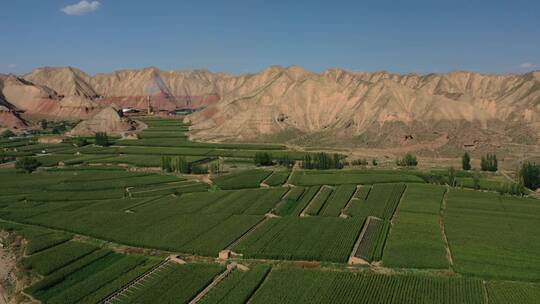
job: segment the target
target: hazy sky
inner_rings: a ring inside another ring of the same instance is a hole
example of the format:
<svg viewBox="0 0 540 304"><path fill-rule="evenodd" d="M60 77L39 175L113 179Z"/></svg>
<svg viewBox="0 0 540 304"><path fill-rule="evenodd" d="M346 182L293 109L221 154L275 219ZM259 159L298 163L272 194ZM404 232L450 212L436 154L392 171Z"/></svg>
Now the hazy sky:
<svg viewBox="0 0 540 304"><path fill-rule="evenodd" d="M270 65L286 66L295 64L316 72L332 67L366 71L386 70L399 73L416 72L421 73L469 70L490 73L517 73L540 69L540 0L497 0L363 1L270 0L266 1L248 0L193 1L181 0L87 0L12 0L1 3L0 24L2 30L0 49L0 73L25 73L38 66L75 66L89 73L108 72L117 69L155 66L164 69L206 68L212 71L235 73L256 72Z"/></svg>

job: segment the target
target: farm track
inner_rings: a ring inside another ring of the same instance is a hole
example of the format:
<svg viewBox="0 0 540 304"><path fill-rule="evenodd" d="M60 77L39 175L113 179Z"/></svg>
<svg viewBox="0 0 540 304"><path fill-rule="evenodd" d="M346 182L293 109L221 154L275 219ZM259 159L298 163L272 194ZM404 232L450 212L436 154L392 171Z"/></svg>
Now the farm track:
<svg viewBox="0 0 540 304"><path fill-rule="evenodd" d="M448 240L446 235L444 221L444 213L446 209L448 192L449 193L450 192L450 188L447 184L446 189L441 204L439 221L440 229L444 244L446 252L447 259L452 269L454 264L453 259Z"/></svg>
<svg viewBox="0 0 540 304"><path fill-rule="evenodd" d="M198 294L188 303L190 304L195 304L197 303L205 296L216 286L224 279L235 269L237 268L236 263L232 263L228 265L226 270L214 278L214 280Z"/></svg>
<svg viewBox="0 0 540 304"><path fill-rule="evenodd" d="M349 208L353 201L353 200L357 200L356 196L358 192L361 187L361 185L356 185L356 187L355 191L349 200L340 213L339 217L346 217L348 216L346 212L347 212Z"/></svg>
<svg viewBox="0 0 540 304"><path fill-rule="evenodd" d="M168 267L172 262L168 258L163 261L154 267L125 285L107 297L101 302L102 304L121 303L122 301L122 297L127 297L128 294L138 287L144 286L143 284L144 280Z"/></svg>
<svg viewBox="0 0 540 304"><path fill-rule="evenodd" d="M362 241L364 237L368 227L371 220L372 219L378 219L377 217L369 216L368 216L360 233L351 253L349 257L349 264L355 259L359 259L356 255ZM366 264L370 264L368 262L362 259Z"/></svg>
<svg viewBox="0 0 540 304"><path fill-rule="evenodd" d="M322 185L324 186L321 186L317 193L310 201L301 212L299 216L302 217L309 216L307 215L306 214L307 210L309 210L309 209L315 200L319 197L321 193L324 188L334 189L335 188L326 185ZM325 203L326 205L326 202Z"/></svg>
<svg viewBox="0 0 540 304"><path fill-rule="evenodd" d="M159 200L165 197L166 196L161 196L157 197L152 197L137 204L129 206L129 207L123 209L123 211L132 210L132 209L140 207L152 202Z"/></svg>
<svg viewBox="0 0 540 304"><path fill-rule="evenodd" d="M272 273L272 268L268 271L267 271L263 278L255 289L249 297L247 301L246 300L246 304L251 304L253 298L257 292L265 283L270 275L271 271Z"/></svg>
<svg viewBox="0 0 540 304"><path fill-rule="evenodd" d="M272 218L267 216L251 228L241 236L226 247L225 249L230 250L236 246L239 243L246 238L257 229L263 225Z"/></svg>

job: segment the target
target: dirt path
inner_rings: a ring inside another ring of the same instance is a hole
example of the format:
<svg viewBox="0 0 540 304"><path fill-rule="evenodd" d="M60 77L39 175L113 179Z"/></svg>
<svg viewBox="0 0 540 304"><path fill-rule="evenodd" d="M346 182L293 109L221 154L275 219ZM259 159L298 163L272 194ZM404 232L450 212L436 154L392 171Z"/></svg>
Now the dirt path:
<svg viewBox="0 0 540 304"><path fill-rule="evenodd" d="M263 219L252 227L245 233L226 247L225 249L227 250L231 250L239 243L244 239L246 238L257 229L260 227L269 220L272 218L268 216L265 216Z"/></svg>
<svg viewBox="0 0 540 304"><path fill-rule="evenodd" d="M350 206L354 200L359 200L355 197L362 186L360 185L356 185L356 187L355 191L347 203L343 208L340 213L339 217L345 218L348 217L347 213L346 213Z"/></svg>
<svg viewBox="0 0 540 304"><path fill-rule="evenodd" d="M299 163L297 162L295 162L292 168L289 176L284 186L292 186L291 181L295 171L297 171L299 168Z"/></svg>
<svg viewBox="0 0 540 304"><path fill-rule="evenodd" d="M227 264L227 269L216 277L214 279L208 286L204 289L193 299L188 303L191 304L195 304L197 303L217 285L224 279L237 267L237 263L232 263L228 265Z"/></svg>
<svg viewBox="0 0 540 304"><path fill-rule="evenodd" d="M441 204L439 221L441 234L443 239L444 245L446 252L447 259L449 263L451 268L453 268L454 263L448 240L446 235L444 221L444 214L446 209L447 203L447 197L450 190L450 188L447 184L446 189Z"/></svg>
<svg viewBox="0 0 540 304"><path fill-rule="evenodd" d="M320 195L323 189L323 188L328 187L326 188L331 188L330 186L324 185L320 187L320 188L316 194L305 207L302 211L299 216L302 217L308 216L306 214L306 213L309 209L311 205Z"/></svg>
<svg viewBox="0 0 540 304"><path fill-rule="evenodd" d="M136 278L119 289L100 302L105 304L112 303L118 301L119 297L125 296L125 295L131 288L135 289L142 286L144 287L142 283L145 279L150 277L150 276L159 272L167 267L172 264L168 258L140 276Z"/></svg>
<svg viewBox="0 0 540 304"><path fill-rule="evenodd" d="M372 216L368 216L360 233L351 253L349 257L348 262L349 265L360 264L369 264L369 262L356 256L359 247L363 239L368 227L371 220L373 219L377 219L378 218Z"/></svg>

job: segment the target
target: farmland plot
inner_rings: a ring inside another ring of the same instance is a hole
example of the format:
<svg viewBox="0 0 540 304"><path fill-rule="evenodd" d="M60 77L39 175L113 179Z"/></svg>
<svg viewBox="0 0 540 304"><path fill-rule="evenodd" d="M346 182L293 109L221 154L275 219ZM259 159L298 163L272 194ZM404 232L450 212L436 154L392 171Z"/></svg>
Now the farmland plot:
<svg viewBox="0 0 540 304"><path fill-rule="evenodd" d="M214 178L213 182L223 189L231 189L254 188L259 188L261 182L269 176L273 172L262 170L246 170L232 173Z"/></svg>
<svg viewBox="0 0 540 304"><path fill-rule="evenodd" d="M45 303L97 303L108 295L144 272L156 263L146 258L138 256L128 256L110 252L106 252L101 251L100 254L93 257L83 263L83 259L74 262L74 264L78 263L77 267L69 265L46 277L35 285L28 288L28 292Z"/></svg>
<svg viewBox="0 0 540 304"><path fill-rule="evenodd" d="M332 195L334 191L331 187L323 186L317 194L305 209L304 213L308 215L314 216L318 215L331 195Z"/></svg>
<svg viewBox="0 0 540 304"><path fill-rule="evenodd" d="M371 188L367 200L357 200L353 201L348 210L348 212L351 216L365 219L368 216L372 216L388 220L392 218L393 214L399 203L402 194L405 189L405 184L376 184Z"/></svg>
<svg viewBox="0 0 540 304"><path fill-rule="evenodd" d="M439 222L440 218L439 214L444 193L446 188L440 186L417 184L409 184L403 199L400 205L385 249L383 262L385 266L393 267L412 268L447 268L449 265L446 256L446 251Z"/></svg>
<svg viewBox="0 0 540 304"><path fill-rule="evenodd" d="M454 261L454 268L461 273L482 276L518 280L525 280L536 281L540 280L540 216L540 204L534 199L500 196L494 193L478 192L470 190L463 190L453 189L449 192L445 217L445 228Z"/></svg>
<svg viewBox="0 0 540 304"><path fill-rule="evenodd" d="M266 179L265 183L270 186L279 186L284 184L287 180L289 176L290 172L291 171L274 171L271 176Z"/></svg>
<svg viewBox="0 0 540 304"><path fill-rule="evenodd" d="M486 284L488 299L490 304L503 304L512 303L531 304L538 303L540 296L540 284L520 282L491 281Z"/></svg>
<svg viewBox="0 0 540 304"><path fill-rule="evenodd" d="M167 303L187 303L193 298L209 284L210 284L214 277L224 270L223 266L212 264L186 264L184 265L171 265L165 270L150 277L144 282L142 287L135 290L127 296L122 298L120 303L136 303L140 304Z"/></svg>
<svg viewBox="0 0 540 304"><path fill-rule="evenodd" d="M402 182L418 182L423 184L424 180L418 176L406 172L367 170L326 170L322 171L314 170L306 171L294 171L291 183L295 185L307 186L318 185L359 184L393 183Z"/></svg>
<svg viewBox="0 0 540 304"><path fill-rule="evenodd" d="M285 202L276 210L276 214L280 216L298 216L306 207L319 191L320 187L318 185L313 187L306 188L300 187L294 187L290 192L286 198Z"/></svg>
<svg viewBox="0 0 540 304"><path fill-rule="evenodd" d="M314 260L340 262L346 262L361 228L361 223L355 220L345 220L337 218L323 217L308 217L304 218L294 217L285 217L269 220L234 247L233 251L244 254L244 257L253 258L261 258L291 260Z"/></svg>
<svg viewBox="0 0 540 304"><path fill-rule="evenodd" d="M356 190L356 185L341 185L336 187L334 194L328 200L321 213L322 216L339 216L342 210L346 205L352 197Z"/></svg>
<svg viewBox="0 0 540 304"><path fill-rule="evenodd" d="M251 302L268 304L277 303L283 304L310 303L381 303L400 304L404 303L417 304L429 303L448 304L484 304L482 281L463 278L436 277L413 275L381 275L334 271L327 271L296 269L280 269L274 268L270 273L264 283L255 294Z"/></svg>
<svg viewBox="0 0 540 304"><path fill-rule="evenodd" d="M202 299L200 303L205 304L216 304L220 303L227 304L241 304L246 303L266 276L270 270L270 266L264 265L256 265L246 272L238 270L234 271L215 287L204 297Z"/></svg>
<svg viewBox="0 0 540 304"><path fill-rule="evenodd" d="M361 241L360 242L357 250L355 256L363 259L371 263L374 260L381 260L382 254L386 240L388 231L390 225L388 221L384 221L380 219L375 218L371 218L367 223L366 229Z"/></svg>

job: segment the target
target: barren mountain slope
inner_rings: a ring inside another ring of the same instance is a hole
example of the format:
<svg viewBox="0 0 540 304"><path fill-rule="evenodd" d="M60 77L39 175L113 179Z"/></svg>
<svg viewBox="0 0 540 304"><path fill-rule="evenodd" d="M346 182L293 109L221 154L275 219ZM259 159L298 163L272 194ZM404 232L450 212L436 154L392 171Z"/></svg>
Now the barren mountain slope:
<svg viewBox="0 0 540 304"><path fill-rule="evenodd" d="M138 70L125 70L91 77L78 70L70 68L57 69L49 68L36 70L24 78L52 88L60 95L98 95L97 103L103 106L113 104L146 108L146 96L151 96L152 106L159 110L170 110L181 107L206 107L203 111L189 116L188 120L193 123L191 137L204 140L269 140L311 145L326 144L348 146L386 147L396 145L431 147L435 149L450 145L456 147L506 143L537 144L540 124L540 71L521 75L487 75L460 71L444 74L417 75L413 74L401 75L384 72L363 73L332 69L319 74L309 72L295 66L287 68L272 66L258 73L233 76L200 70L188 71L163 71L153 68Z"/></svg>

